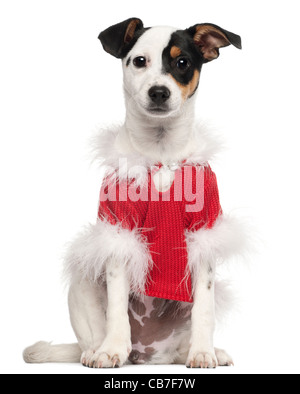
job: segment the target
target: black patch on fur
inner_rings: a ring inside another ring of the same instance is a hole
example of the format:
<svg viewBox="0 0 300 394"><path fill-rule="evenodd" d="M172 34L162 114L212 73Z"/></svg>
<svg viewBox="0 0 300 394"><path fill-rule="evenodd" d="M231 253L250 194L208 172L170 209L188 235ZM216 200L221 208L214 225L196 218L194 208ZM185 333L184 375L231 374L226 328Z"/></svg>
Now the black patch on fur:
<svg viewBox="0 0 300 394"><path fill-rule="evenodd" d="M102 44L104 50L113 56L117 58L124 59L133 47L137 41L147 29L143 27L143 22L137 18L131 18L127 20L112 26L100 33L98 37ZM126 34L127 29L130 23L135 20L139 21L138 22L133 37L127 44L124 39Z"/></svg>
<svg viewBox="0 0 300 394"><path fill-rule="evenodd" d="M131 57L129 57L126 63L127 68L129 66L131 61Z"/></svg>
<svg viewBox="0 0 300 394"><path fill-rule="evenodd" d="M178 30L172 34L168 46L164 50L162 55L163 63L163 72L171 74L173 78L181 84L186 86L190 83L194 76L195 70L201 71L202 66L204 62L204 59L201 53L196 47L192 37L187 31L183 30ZM180 58L185 58L190 62L190 66L186 72L182 72L177 66L177 63ZM176 59L172 58L171 53L171 48L174 46L178 47L181 51L181 53Z"/></svg>

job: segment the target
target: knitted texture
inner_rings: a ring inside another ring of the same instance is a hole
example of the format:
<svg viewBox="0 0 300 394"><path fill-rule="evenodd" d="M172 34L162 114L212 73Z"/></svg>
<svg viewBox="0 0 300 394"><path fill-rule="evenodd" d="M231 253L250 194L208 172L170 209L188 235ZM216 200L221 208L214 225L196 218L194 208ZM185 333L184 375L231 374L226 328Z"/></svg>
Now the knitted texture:
<svg viewBox="0 0 300 394"><path fill-rule="evenodd" d="M175 179L168 192L158 192L155 187L153 179L154 172L149 171L148 182L143 188L135 186L134 180L118 182L115 178L106 178L101 189L98 217L101 220L106 220L113 225L120 224L123 228L140 232L148 245L149 251L153 262L152 267L148 272L144 294L149 296L187 302L192 302L192 291L191 276L188 268L188 256L185 232L189 231L193 232L204 228L211 229L216 220L222 212L219 200L219 195L216 177L209 166L192 166L184 165L175 171Z"/></svg>

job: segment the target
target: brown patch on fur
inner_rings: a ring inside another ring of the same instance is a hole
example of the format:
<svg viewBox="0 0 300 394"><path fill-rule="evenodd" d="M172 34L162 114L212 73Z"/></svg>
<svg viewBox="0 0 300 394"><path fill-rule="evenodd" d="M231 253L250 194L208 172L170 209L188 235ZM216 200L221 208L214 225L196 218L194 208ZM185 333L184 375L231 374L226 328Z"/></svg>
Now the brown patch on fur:
<svg viewBox="0 0 300 394"><path fill-rule="evenodd" d="M132 310L140 316L144 316L146 312L146 308L144 304L140 301L137 299L134 300L133 298L130 300L131 304Z"/></svg>
<svg viewBox="0 0 300 394"><path fill-rule="evenodd" d="M148 314L145 306L145 315L141 318L141 322L135 319L131 310L128 311L131 328L131 339L133 345L140 342L142 345L148 347L155 342L160 342L170 337L175 331L175 330L183 328L190 319L190 314L192 305L182 306L179 302L155 298L152 303L152 309L149 315ZM131 309L135 312L136 307L134 304L141 301L131 300L130 305Z"/></svg>
<svg viewBox="0 0 300 394"><path fill-rule="evenodd" d="M181 49L179 47L175 46L173 46L170 51L170 54L173 59L174 59L181 55Z"/></svg>
<svg viewBox="0 0 300 394"><path fill-rule="evenodd" d="M129 43L132 39L134 35L136 28L140 21L137 19L135 19L130 22L128 26L124 37L124 41L125 43Z"/></svg>
<svg viewBox="0 0 300 394"><path fill-rule="evenodd" d="M212 286L212 282L210 281L209 280L208 286L208 290L211 290Z"/></svg>
<svg viewBox="0 0 300 394"><path fill-rule="evenodd" d="M194 41L196 45L200 46L202 52L205 59L209 61L216 59L219 55L218 49L226 46L231 45L225 34L216 28L212 26L206 25L199 25L196 29L196 33L194 36Z"/></svg>
<svg viewBox="0 0 300 394"><path fill-rule="evenodd" d="M194 93L197 88L199 81L200 77L200 73L198 70L194 70L194 75L191 81L187 85L183 85L176 80L171 74L171 76L174 80L181 90L182 94L182 97L184 101L191 97Z"/></svg>
<svg viewBox="0 0 300 394"><path fill-rule="evenodd" d="M145 352L149 354L150 353L152 353L156 350L152 347L147 347L146 349L145 347Z"/></svg>

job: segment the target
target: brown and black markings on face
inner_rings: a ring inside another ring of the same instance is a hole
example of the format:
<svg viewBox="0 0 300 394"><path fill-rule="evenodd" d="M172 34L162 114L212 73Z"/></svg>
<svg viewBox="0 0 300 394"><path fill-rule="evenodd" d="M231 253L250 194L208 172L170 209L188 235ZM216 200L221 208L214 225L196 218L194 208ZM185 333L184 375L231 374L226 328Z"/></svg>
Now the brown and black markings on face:
<svg viewBox="0 0 300 394"><path fill-rule="evenodd" d="M241 40L240 36L223 29L216 25L207 23L208 24L198 24L185 30L178 30L172 34L168 45L163 52L163 71L172 77L182 91L182 96L184 100L191 98L194 94L198 87L201 69L203 64L218 58L219 54L219 49L230 45L230 43L241 50Z"/></svg>
<svg viewBox="0 0 300 394"><path fill-rule="evenodd" d="M163 73L170 75L181 90L183 100L187 100L193 96L198 87L201 69L203 64L215 59L219 56L219 49L230 45L231 44L237 48L241 49L241 40L240 36L223 29L216 25L209 23L195 25L185 30L177 30L171 35L169 43L162 53ZM143 22L138 18L132 18L112 26L100 33L99 38L105 50L112 55L118 58L124 59L138 40L149 28L144 28ZM132 59L128 58L126 64L128 67ZM138 67L145 67L146 63L141 63Z"/></svg>
<svg viewBox="0 0 300 394"><path fill-rule="evenodd" d="M144 28L143 22L138 18L131 18L112 26L101 32L98 37L102 44L104 50L116 58L123 59L127 54L133 47L137 41L143 34L149 28Z"/></svg>
<svg viewBox="0 0 300 394"><path fill-rule="evenodd" d="M187 100L193 96L198 88L201 69L204 62L203 56L196 46L192 36L185 30L178 30L172 34L168 45L164 50L162 55L163 65L163 72L170 75L174 80L181 90L183 100Z"/></svg>

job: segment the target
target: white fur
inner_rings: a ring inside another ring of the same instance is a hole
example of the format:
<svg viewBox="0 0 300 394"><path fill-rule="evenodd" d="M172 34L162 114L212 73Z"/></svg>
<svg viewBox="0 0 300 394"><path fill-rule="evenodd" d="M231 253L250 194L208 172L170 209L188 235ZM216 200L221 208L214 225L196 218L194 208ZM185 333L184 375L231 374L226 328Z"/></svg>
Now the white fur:
<svg viewBox="0 0 300 394"><path fill-rule="evenodd" d="M196 94L187 101L183 99L181 90L171 76L162 72L162 52L169 42L171 35L176 29L169 27L156 27L150 29L142 35L123 62L124 87L126 108L126 115L125 126L131 145L135 151L155 161L165 163L176 160L185 159L193 150L195 145L193 140L194 114L194 106ZM148 110L150 99L148 93L149 89L156 85L162 85L168 88L171 94L168 104L169 111L165 114L155 116ZM147 67L138 70L132 63L127 68L127 58L133 59L138 56L144 56L147 60Z"/></svg>
<svg viewBox="0 0 300 394"><path fill-rule="evenodd" d="M32 346L29 347L24 350L23 355L24 361L27 363L49 363L53 362L70 363L78 363L82 352L78 344L57 345L53 345L50 343L41 341Z"/></svg>
<svg viewBox="0 0 300 394"><path fill-rule="evenodd" d="M184 139L187 131L191 131L191 140L189 146L189 151L187 155L180 151L174 151L172 156L171 151L172 146L167 146L166 152L171 158L164 162L148 155L146 150L144 154L137 152L132 145L131 140L130 133L124 125L120 126L112 126L111 128L101 129L90 141L92 160L105 169L106 175L112 174L116 174L119 180L134 179L137 185L143 185L148 179L148 170L161 162L168 166L176 164L180 164L185 159L187 164L195 164L204 165L209 161L216 157L222 148L222 142L220 137L216 136L212 128L203 122L197 122L193 121L193 124L182 131ZM187 130L190 126L192 130ZM185 145L186 141L181 144ZM172 137L170 132L170 138Z"/></svg>
<svg viewBox="0 0 300 394"><path fill-rule="evenodd" d="M196 286L194 298L195 298L192 311L192 321L191 330L190 347L186 365L195 368L215 368L218 364L214 348L214 343L213 339L215 327L214 289L208 290L206 281L198 281Z"/></svg>
<svg viewBox="0 0 300 394"><path fill-rule="evenodd" d="M216 322L222 324L224 323L235 306L237 298L231 284L229 280L223 280L219 279L217 274L214 288L215 296L215 312Z"/></svg>
<svg viewBox="0 0 300 394"><path fill-rule="evenodd" d="M144 292L145 282L148 270L151 269L152 260L148 250L147 244L139 229L130 230L122 228L121 224L113 225L106 221L99 218L95 224L87 226L75 239L70 245L67 251L65 259L66 263L66 272L67 276L72 277L79 274L83 277L95 282L105 274L106 267L106 263L111 259L122 262L126 269L126 273L132 290L136 292Z"/></svg>
<svg viewBox="0 0 300 394"><path fill-rule="evenodd" d="M193 278L197 280L202 265L208 262L215 261L219 263L226 261L229 261L230 257L237 255L241 255L244 253L247 242L245 235L244 226L240 220L231 215L220 215L214 225L211 229L202 228L197 231L186 231L186 237L189 259L189 269Z"/></svg>
<svg viewBox="0 0 300 394"><path fill-rule="evenodd" d="M190 273L192 280L192 287L195 301L192 312L192 326L191 347L188 359L187 364L195 366L207 365L211 367L215 366L217 358L213 348L213 336L216 318L220 321L226 314L231 307L234 298L231 290L226 282L218 281L215 280L217 264L223 262L228 262L231 257L244 253L247 242L241 221L232 216L221 214L211 229L202 228L197 231L186 231L186 238L189 258L188 261Z"/></svg>
<svg viewBox="0 0 300 394"><path fill-rule="evenodd" d="M116 260L112 258L110 258L106 265L107 304L106 313L106 334L99 348L95 348L93 353L90 352L90 358L86 353L86 359L82 361L84 365L97 368L109 368L117 366L122 366L126 361L131 351L131 331L128 313L128 301L130 288L126 273L126 268L121 259Z"/></svg>
<svg viewBox="0 0 300 394"><path fill-rule="evenodd" d="M73 275L69 291L68 302L70 314L70 318L72 326L82 352L81 360L84 364L84 358L88 359L90 352L92 355L94 351L100 347L106 335L105 313L107 306L107 295L105 287L101 281L97 282L93 282L84 278L80 275Z"/></svg>
<svg viewBox="0 0 300 394"><path fill-rule="evenodd" d="M145 32L123 61L124 88L126 99L126 109L130 110L132 104L138 107L141 113L145 116L157 119L157 113L154 117L148 110L149 102L149 97L148 92L151 87L156 85L165 86L171 91L171 95L168 101L169 112L167 117L172 116L180 111L182 104L181 90L170 76L162 72L163 67L161 55L164 49L168 44L171 34L177 29L170 27L156 27ZM147 59L147 66L139 69L135 67L132 60L129 66L126 65L128 57L133 59L141 55ZM129 111L134 117L137 111ZM141 136L136 135L138 139Z"/></svg>

